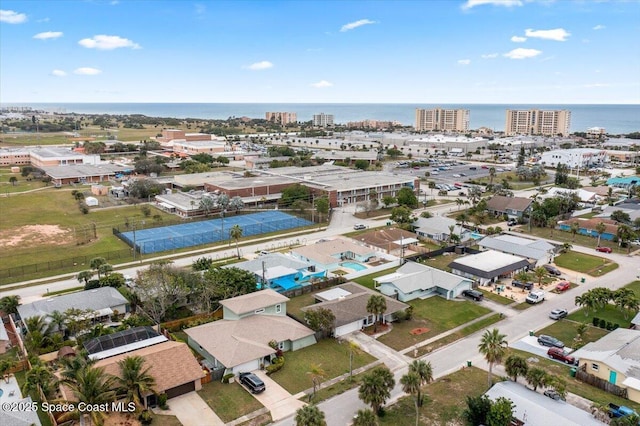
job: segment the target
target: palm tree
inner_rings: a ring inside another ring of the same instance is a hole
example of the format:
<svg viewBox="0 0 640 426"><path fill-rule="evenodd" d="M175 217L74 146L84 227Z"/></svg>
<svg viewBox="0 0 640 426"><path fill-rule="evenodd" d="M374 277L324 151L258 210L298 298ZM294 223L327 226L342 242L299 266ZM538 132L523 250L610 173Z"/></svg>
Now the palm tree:
<svg viewBox="0 0 640 426"><path fill-rule="evenodd" d="M53 395L58 388L58 384L53 373L50 368L43 365L34 365L34 367L25 374L25 381L21 389L23 394L27 394L33 391L37 391L39 386L45 396L49 397Z"/></svg>
<svg viewBox="0 0 640 426"><path fill-rule="evenodd" d="M94 274L91 270L86 270L78 273L76 277L77 281L86 285L87 285L89 280L91 280Z"/></svg>
<svg viewBox="0 0 640 426"><path fill-rule="evenodd" d="M598 304L595 298L592 293L587 292L582 295L576 296L574 301L577 306L583 307L585 312L585 316L588 316L590 311L595 309Z"/></svg>
<svg viewBox="0 0 640 426"><path fill-rule="evenodd" d="M489 168L489 186L491 186L493 185L493 181L496 175L496 170L494 167L490 167L492 168Z"/></svg>
<svg viewBox="0 0 640 426"><path fill-rule="evenodd" d="M155 393L155 378L149 374L149 368L143 369L145 361L141 356L130 356L118 362L121 375L115 379L118 384L118 395L124 395L127 402L134 402L137 408L143 406L142 399L147 393L151 392Z"/></svg>
<svg viewBox="0 0 640 426"><path fill-rule="evenodd" d="M86 404L84 405L79 404L75 407L87 406L87 409L80 411L81 415L88 414L91 422L98 426L102 425L106 415L104 411L92 410L91 407L100 404L108 404L114 401L116 396L115 391L111 390L115 387L115 378L106 374L102 368L96 368L91 366L87 366L78 370L75 381L68 383L69 387L73 392L78 401Z"/></svg>
<svg viewBox="0 0 640 426"><path fill-rule="evenodd" d="M20 304L20 295L11 295L9 296L5 296L0 299L0 310L6 314L17 314L17 308Z"/></svg>
<svg viewBox="0 0 640 426"><path fill-rule="evenodd" d="M550 217L552 218L548 218L545 225L551 229L551 237L553 237L553 233L557 224L557 221L555 217Z"/></svg>
<svg viewBox="0 0 640 426"><path fill-rule="evenodd" d="M630 254L631 245L627 242L634 237L635 234L630 226L623 224L618 225L617 235L619 242L620 247L626 243L627 249L627 253Z"/></svg>
<svg viewBox="0 0 640 426"><path fill-rule="evenodd" d="M506 335L500 333L498 329L496 328L490 330L486 330L482 337L481 341L478 347L481 354L483 354L486 360L489 364L488 385L490 388L492 381L492 369L494 363L500 363L506 352L506 348L508 344L506 340Z"/></svg>
<svg viewBox="0 0 640 426"><path fill-rule="evenodd" d="M606 230L606 226L603 222L599 222L595 227L595 229L598 234L597 246L600 246L601 236Z"/></svg>
<svg viewBox="0 0 640 426"><path fill-rule="evenodd" d="M17 182L17 178L15 176L11 176L9 179L9 182L13 185L11 186L15 186Z"/></svg>
<svg viewBox="0 0 640 426"><path fill-rule="evenodd" d="M378 332L377 331L377 324L381 315L387 310L386 299L381 295L372 295L369 299L366 306L367 312L372 314L375 316L374 323L374 333Z"/></svg>
<svg viewBox="0 0 640 426"><path fill-rule="evenodd" d="M379 413L382 406L390 396L390 392L393 388L395 384L393 374L387 367L383 366L374 369L363 377L358 391L359 397L363 402L370 405L375 413Z"/></svg>
<svg viewBox="0 0 640 426"><path fill-rule="evenodd" d="M64 384L75 383L80 371L81 370L88 367L93 365L97 361L81 356L77 356L73 357L65 357L60 359L62 369L60 373L60 382Z"/></svg>
<svg viewBox="0 0 640 426"><path fill-rule="evenodd" d="M567 242L564 242L560 250L561 253L566 253L572 249L573 247L571 243Z"/></svg>
<svg viewBox="0 0 640 426"><path fill-rule="evenodd" d="M322 368L320 364L311 364L308 372L306 373L312 378L313 392L310 397L310 401L315 397L316 392L320 385L320 380L326 376L326 372Z"/></svg>
<svg viewBox="0 0 640 426"><path fill-rule="evenodd" d="M361 353L361 351L360 347L356 342L352 341L348 341L349 357L349 380L353 382L353 359L355 355Z"/></svg>
<svg viewBox="0 0 640 426"><path fill-rule="evenodd" d="M420 385L428 384L433 381L433 370L430 362L426 362L422 360L414 360L409 366L409 372L415 373L419 376L420 380ZM421 390L419 387L418 392L418 401L420 407L423 403L421 395Z"/></svg>
<svg viewBox="0 0 640 426"><path fill-rule="evenodd" d="M458 207L458 211L460 210L460 206L463 205L465 200L464 200L460 198L456 198L456 200L455 201Z"/></svg>
<svg viewBox="0 0 640 426"><path fill-rule="evenodd" d="M360 409L357 413L351 426L379 426L376 415L372 410L368 409Z"/></svg>
<svg viewBox="0 0 640 426"><path fill-rule="evenodd" d="M538 284L541 288L543 279L548 275L547 270L543 267L538 267L534 269L534 274L538 280Z"/></svg>
<svg viewBox="0 0 640 426"><path fill-rule="evenodd" d="M532 386L534 391L536 391L538 387L545 386L549 381L549 377L548 373L544 370L538 367L534 367L529 369L526 375L526 379L528 383Z"/></svg>
<svg viewBox="0 0 640 426"><path fill-rule="evenodd" d="M324 414L317 406L313 405L306 405L296 411L295 422L296 426L325 426L327 425Z"/></svg>
<svg viewBox="0 0 640 426"><path fill-rule="evenodd" d="M64 330L67 319L67 316L63 313L55 309L51 314L48 315L50 327L58 332L62 335L64 335Z"/></svg>
<svg viewBox="0 0 640 426"><path fill-rule="evenodd" d="M572 241L575 242L576 234L579 232L580 228L580 224L577 222L572 222L570 226L570 232L572 233L573 237Z"/></svg>
<svg viewBox="0 0 640 426"><path fill-rule="evenodd" d="M239 248L238 245L238 241L242 236L243 232L242 228L238 225L236 224L231 228L229 232L230 238L232 238L235 242L237 252L237 256L239 260L240 258Z"/></svg>
<svg viewBox="0 0 640 426"><path fill-rule="evenodd" d="M102 257L98 257L90 260L90 267L92 270L96 270L98 273L98 278L100 278L100 266L101 266L108 263L105 261L107 260Z"/></svg>
<svg viewBox="0 0 640 426"><path fill-rule="evenodd" d="M420 403L419 399L420 387L420 378L417 373L409 371L401 377L400 381L402 388L404 392L414 396L415 398L414 404L416 413L416 418L415 422L416 426L418 426L419 422L419 411Z"/></svg>
<svg viewBox="0 0 640 426"><path fill-rule="evenodd" d="M517 381L518 376L526 376L528 369L528 365L525 359L517 355L511 355L506 358L505 363L505 369L508 375L512 378L514 382L518 382Z"/></svg>

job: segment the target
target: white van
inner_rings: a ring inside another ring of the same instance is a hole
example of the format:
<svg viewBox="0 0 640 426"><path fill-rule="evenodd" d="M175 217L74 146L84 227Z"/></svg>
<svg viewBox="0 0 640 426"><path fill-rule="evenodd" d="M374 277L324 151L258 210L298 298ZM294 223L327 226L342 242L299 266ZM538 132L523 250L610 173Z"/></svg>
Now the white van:
<svg viewBox="0 0 640 426"><path fill-rule="evenodd" d="M529 293L529 294L526 298L526 302L532 304L536 304L541 302L545 300L545 292L541 290L537 290Z"/></svg>

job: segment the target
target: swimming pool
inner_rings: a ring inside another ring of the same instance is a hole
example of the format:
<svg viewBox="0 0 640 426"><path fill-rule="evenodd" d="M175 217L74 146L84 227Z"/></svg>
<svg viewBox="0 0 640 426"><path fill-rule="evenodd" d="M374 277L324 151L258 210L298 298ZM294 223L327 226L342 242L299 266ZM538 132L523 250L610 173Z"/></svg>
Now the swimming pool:
<svg viewBox="0 0 640 426"><path fill-rule="evenodd" d="M471 238L475 240L481 239L485 236L479 233L473 232L470 235Z"/></svg>
<svg viewBox="0 0 640 426"><path fill-rule="evenodd" d="M355 262L341 262L340 265L353 270L357 271L361 271L369 268L359 263Z"/></svg>

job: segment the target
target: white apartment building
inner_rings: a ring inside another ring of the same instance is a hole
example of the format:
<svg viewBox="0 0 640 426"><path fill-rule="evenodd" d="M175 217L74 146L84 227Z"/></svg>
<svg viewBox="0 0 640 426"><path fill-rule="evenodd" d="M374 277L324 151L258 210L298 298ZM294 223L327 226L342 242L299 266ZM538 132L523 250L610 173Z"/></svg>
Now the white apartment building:
<svg viewBox="0 0 640 426"><path fill-rule="evenodd" d="M571 112L567 110L547 110L531 109L529 110L506 110L505 135L509 136L520 135L535 135L556 136L558 135L565 136L569 135Z"/></svg>
<svg viewBox="0 0 640 426"><path fill-rule="evenodd" d="M285 125L293 123L297 123L297 113L293 112L266 112L265 117L267 121L280 124Z"/></svg>
<svg viewBox="0 0 640 426"><path fill-rule="evenodd" d="M422 109L416 108L416 118L415 127L416 131L444 131L467 132L469 129L469 110L461 109L444 109L440 108L426 109Z"/></svg>
<svg viewBox="0 0 640 426"><path fill-rule="evenodd" d="M318 127L329 127L334 125L334 116L331 114L327 114L322 113L318 114L314 114L313 117L313 126Z"/></svg>
<svg viewBox="0 0 640 426"><path fill-rule="evenodd" d="M575 149L555 150L542 153L540 163L546 167L555 167L560 163L565 164L571 168L577 168L582 169L594 167L602 167L607 160L607 152L603 150L587 148L577 148Z"/></svg>

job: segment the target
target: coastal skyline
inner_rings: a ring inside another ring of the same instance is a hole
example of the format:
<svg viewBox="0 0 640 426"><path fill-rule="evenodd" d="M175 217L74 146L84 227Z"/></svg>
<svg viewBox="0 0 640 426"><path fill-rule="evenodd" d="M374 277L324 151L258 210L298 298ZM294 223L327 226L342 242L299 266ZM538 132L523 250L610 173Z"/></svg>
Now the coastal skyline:
<svg viewBox="0 0 640 426"><path fill-rule="evenodd" d="M407 103L636 104L640 103L640 56L634 53L639 38L640 1L615 1L484 0L409 2L212 2L140 1L47 1L3 1L0 16L0 104L23 102L98 102Z"/></svg>

